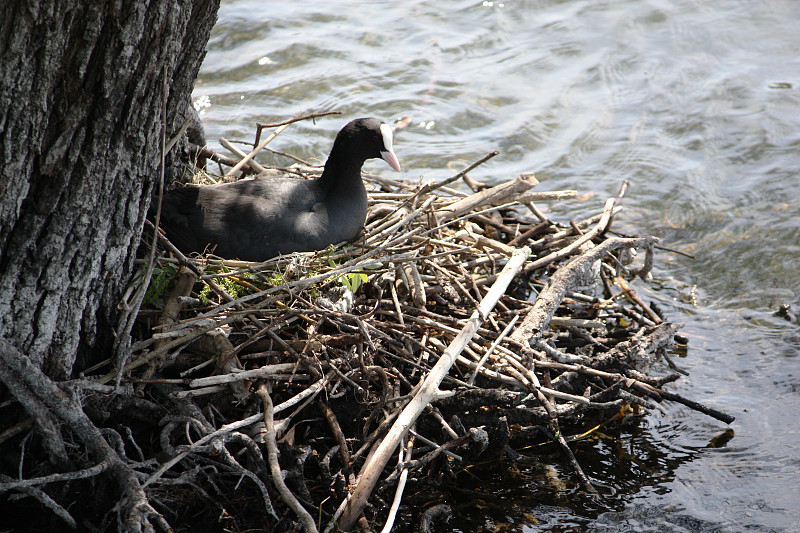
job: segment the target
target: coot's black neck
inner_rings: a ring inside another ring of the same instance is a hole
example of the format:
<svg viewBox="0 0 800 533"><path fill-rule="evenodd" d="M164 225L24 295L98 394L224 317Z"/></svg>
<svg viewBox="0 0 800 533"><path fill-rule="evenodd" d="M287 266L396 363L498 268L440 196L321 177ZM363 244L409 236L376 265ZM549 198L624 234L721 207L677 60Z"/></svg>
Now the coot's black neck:
<svg viewBox="0 0 800 533"><path fill-rule="evenodd" d="M322 175L317 181L319 186L325 191L340 190L354 190L359 187L363 187L363 182L361 176L361 169L365 160L360 154L356 154L338 138L337 138L326 162Z"/></svg>

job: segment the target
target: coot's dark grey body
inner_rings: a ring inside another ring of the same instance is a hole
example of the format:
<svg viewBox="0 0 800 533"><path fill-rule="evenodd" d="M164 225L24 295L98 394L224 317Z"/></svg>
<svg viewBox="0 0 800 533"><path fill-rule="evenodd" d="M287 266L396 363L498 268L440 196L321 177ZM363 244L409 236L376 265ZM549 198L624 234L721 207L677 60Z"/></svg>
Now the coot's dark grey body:
<svg viewBox="0 0 800 533"><path fill-rule="evenodd" d="M392 148L392 133L389 126L374 118L362 118L350 122L338 133L321 177L313 181L284 177L264 177L211 186L185 186L169 191L163 198L161 225L170 240L184 253L201 252L216 247L214 253L225 258L261 261L290 252L320 250L331 244L353 239L363 227L367 210L367 194L361 176L361 167L366 159L383 157L396 171L401 169Z"/></svg>

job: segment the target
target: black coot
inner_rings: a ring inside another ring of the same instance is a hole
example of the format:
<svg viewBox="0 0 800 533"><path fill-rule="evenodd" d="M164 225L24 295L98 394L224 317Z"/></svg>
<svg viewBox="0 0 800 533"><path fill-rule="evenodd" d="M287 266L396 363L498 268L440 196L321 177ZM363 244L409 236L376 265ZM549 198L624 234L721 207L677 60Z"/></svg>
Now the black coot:
<svg viewBox="0 0 800 533"><path fill-rule="evenodd" d="M388 125L374 118L362 118L351 121L338 133L320 179L311 180L283 177L261 177L212 186L183 186L165 193L162 204L161 225L171 242L185 253L200 252L216 247L214 253L224 258L261 261L289 252L321 250L330 245L355 238L363 226L367 211L367 193L361 177L361 169L365 159L382 158L394 169L400 172L400 165L392 149L393 132Z"/></svg>

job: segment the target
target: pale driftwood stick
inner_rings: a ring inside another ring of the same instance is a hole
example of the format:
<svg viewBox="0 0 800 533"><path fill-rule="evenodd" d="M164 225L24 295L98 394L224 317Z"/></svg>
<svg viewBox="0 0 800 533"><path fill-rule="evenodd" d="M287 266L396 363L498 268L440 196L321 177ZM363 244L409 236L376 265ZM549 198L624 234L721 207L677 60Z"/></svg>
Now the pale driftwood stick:
<svg viewBox="0 0 800 533"><path fill-rule="evenodd" d="M282 363L280 364L266 365L256 369L242 371L226 374L194 379L189 382L189 387L201 387L213 385L217 385L237 381L251 380L268 377L275 374L281 374L290 373L297 368L297 363Z"/></svg>
<svg viewBox="0 0 800 533"><path fill-rule="evenodd" d="M409 291L412 296L412 300L415 306L419 308L424 308L426 303L426 296L425 287L418 269L414 262L408 262L398 265L397 269L406 284Z"/></svg>
<svg viewBox="0 0 800 533"><path fill-rule="evenodd" d="M227 138L221 137L219 140L220 144L227 149L237 157L241 160L245 158L248 155L230 142ZM258 173L265 172L265 168L254 160L250 159L247 163L247 166L251 168L253 171Z"/></svg>
<svg viewBox="0 0 800 533"><path fill-rule="evenodd" d="M374 220L364 227L366 242L374 241L382 232L389 233L401 225L401 220L412 211L404 207L400 209L392 205L390 213L374 214L371 209L369 216L377 216L381 217ZM392 230L385 230L391 226Z"/></svg>
<svg viewBox="0 0 800 533"><path fill-rule="evenodd" d="M404 317L401 309L399 300L395 284L391 279L389 284L392 301L396 311L399 324L402 326L405 325Z"/></svg>
<svg viewBox="0 0 800 533"><path fill-rule="evenodd" d="M562 317L551 317L550 323L555 326L562 327L575 327L591 329L601 329L607 325L599 320L582 319Z"/></svg>
<svg viewBox="0 0 800 533"><path fill-rule="evenodd" d="M273 483L281 496L282 500L298 515L307 532L317 533L317 529L314 520L308 512L301 505L285 484L278 460L278 454L276 438L276 433L273 420L274 412L272 400L265 384L261 384L257 389L257 393L262 399L264 410L263 416L266 428L265 442L267 449L267 462L269 466Z"/></svg>
<svg viewBox="0 0 800 533"><path fill-rule="evenodd" d="M558 246L559 241L575 236L575 230L571 227L552 234L550 234L530 244L533 246L546 246L551 248ZM593 224L596 224L606 216L605 211L598 214L593 215L585 219L574 224L576 226L580 229L585 228ZM614 206L611 212L611 216L615 215L624 209L622 206Z"/></svg>
<svg viewBox="0 0 800 533"><path fill-rule="evenodd" d="M578 193L576 190L564 190L560 191L553 191L531 192L522 193L518 198L518 202L524 205L531 202L540 201L557 201L571 199L577 197Z"/></svg>
<svg viewBox="0 0 800 533"><path fill-rule="evenodd" d="M551 318L560 304L568 290L574 286L579 276L596 261L600 260L608 253L613 250L624 247L644 247L659 241L654 237L644 237L642 238L611 238L573 259L551 276L546 287L541 291L533 306L517 329L510 335L510 340L528 347L531 339L539 337L547 327Z"/></svg>
<svg viewBox="0 0 800 533"><path fill-rule="evenodd" d="M442 426L445 431L450 435L453 440L459 437L459 436L451 426L447 422L441 414L439 410L432 406L428 406L427 410Z"/></svg>
<svg viewBox="0 0 800 533"><path fill-rule="evenodd" d="M541 222L527 230L523 233L518 235L506 244L510 246L518 246L524 244L528 239L537 234L547 232L550 227L554 224L548 220L549 221Z"/></svg>
<svg viewBox="0 0 800 533"><path fill-rule="evenodd" d="M484 377L509 386L523 389L527 388L527 380L522 376L506 370L506 374L495 371L485 367L485 366L478 368L478 363L459 355L456 362L470 369L478 371ZM462 386L469 387L470 385L464 382ZM461 384L455 380L456 384ZM472 388L478 388L474 386Z"/></svg>
<svg viewBox="0 0 800 533"><path fill-rule="evenodd" d="M439 212L439 218L442 223L458 217L479 207L488 204L494 205L502 203L512 196L518 195L539 183L533 174L522 174L510 181L494 187L476 193L442 208Z"/></svg>
<svg viewBox="0 0 800 533"><path fill-rule="evenodd" d="M552 223L547 216L543 214L533 202L525 202L524 205L526 205L529 209L542 223L546 223L552 226Z"/></svg>
<svg viewBox="0 0 800 533"><path fill-rule="evenodd" d="M224 391L227 387L223 385L216 385L207 387L191 389L192 390L182 390L176 391L170 394L173 398L194 398L206 395L218 393Z"/></svg>
<svg viewBox="0 0 800 533"><path fill-rule="evenodd" d="M473 212L469 212L459 217L450 219L443 223L419 233L422 236L426 236L439 231L443 228L453 225L458 222L471 218L477 215L494 211L515 205L517 202L513 200L503 204L491 206L480 211ZM414 229L416 230L421 230L422 226Z"/></svg>
<svg viewBox="0 0 800 533"><path fill-rule="evenodd" d="M582 404L587 404L591 402L584 397L561 392L541 385L538 378L532 370L527 368L521 361L518 355L510 350L506 349L497 349L503 353L503 359L509 363L513 369L509 368L505 370L533 392L546 394L553 397Z"/></svg>
<svg viewBox="0 0 800 533"><path fill-rule="evenodd" d="M585 364L589 362L590 358L585 355L577 355L568 353L561 351L554 347L549 345L547 342L540 338L531 339L531 343L533 347L542 351L553 360L563 363ZM550 323L552 324L552 318Z"/></svg>
<svg viewBox="0 0 800 533"><path fill-rule="evenodd" d="M655 324L661 324L663 321L637 294L633 289L631 289L626 280L620 276L616 276L614 279L615 281L626 295L642 308L642 309ZM653 247L647 247L651 249Z"/></svg>
<svg viewBox="0 0 800 533"><path fill-rule="evenodd" d="M473 233L467 230L461 230L455 234L455 238L460 241L469 243L476 247L486 247L501 253L509 257L518 249L491 238Z"/></svg>
<svg viewBox="0 0 800 533"><path fill-rule="evenodd" d="M419 216L422 213L428 209L435 199L435 197L431 196L425 200L421 206L405 215L403 218L386 229L381 228L377 228L374 234L369 236L366 242L369 243L375 242L376 240L384 238L396 230L402 227Z"/></svg>
<svg viewBox="0 0 800 533"><path fill-rule="evenodd" d="M391 533L392 528L401 502L407 479L409 468L403 467L399 477L397 486L392 504L390 508L388 517L381 533ZM398 460L399 465L406 463L411 460L413 449L414 438L413 436L408 439L406 450L400 449ZM405 459L403 456L405 451Z"/></svg>
<svg viewBox="0 0 800 533"><path fill-rule="evenodd" d="M232 168L224 176L230 176L240 169L246 164L261 150L270 142L289 126L292 123L286 123L278 128L259 144L248 154L243 158Z"/></svg>
<svg viewBox="0 0 800 533"><path fill-rule="evenodd" d="M457 357L475 333L479 326L494 307L531 252L525 246L509 260L495 283L459 334L440 357L413 398L403 410L383 440L362 469L358 483L339 523L342 530L351 529L364 507L382 471L402 438L427 405L442 394L438 387L454 363Z"/></svg>
<svg viewBox="0 0 800 533"><path fill-rule="evenodd" d="M414 194L411 192L405 192L401 193L393 192L370 192L368 198L371 201L377 202L388 201L404 201L409 199Z"/></svg>
<svg viewBox="0 0 800 533"><path fill-rule="evenodd" d="M454 453L449 451L446 445L441 445L436 442L421 435L413 429L409 430L413 437L418 439L425 444L434 448L435 455L439 455L441 452L459 462L463 462L463 457ZM465 437L455 437L454 440L463 439ZM470 438L468 435L466 440Z"/></svg>

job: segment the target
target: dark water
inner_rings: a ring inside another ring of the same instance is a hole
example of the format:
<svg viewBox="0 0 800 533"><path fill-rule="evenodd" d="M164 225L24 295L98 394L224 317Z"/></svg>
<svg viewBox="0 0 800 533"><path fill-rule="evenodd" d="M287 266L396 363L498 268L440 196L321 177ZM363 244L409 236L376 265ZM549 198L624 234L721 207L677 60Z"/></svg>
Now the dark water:
<svg viewBox="0 0 800 533"><path fill-rule="evenodd" d="M460 509L456 531L800 531L800 326L771 316L781 303L800 309L800 4L797 0L565 1L447 2L224 2L196 91L212 148L217 138L252 139L254 122L283 119L301 112L339 109L345 116L292 126L272 146L309 159L324 160L335 132L348 119L372 114L388 121L407 114L414 123L394 141L406 178L440 179L495 148L502 153L471 176L497 182L531 170L543 181L538 190L573 189L597 195L585 201L553 206L552 217L561 221L598 211L625 179L632 184L617 230L658 234L664 245L693 255L693 259L663 251L658 256L657 283L636 288L646 299L658 301L673 321L685 321L690 349L678 362L692 374L674 385L676 392L735 415L735 438L722 449L707 449L707 442L727 426L677 405L662 405L633 426L578 446L579 459L607 495L598 502L564 488L557 498L541 488L543 479L570 481L569 470L544 473L524 463L510 485L508 472L488 470L473 488L488 493L482 503ZM378 161L369 169L389 174Z"/></svg>

